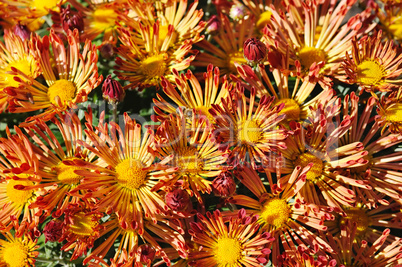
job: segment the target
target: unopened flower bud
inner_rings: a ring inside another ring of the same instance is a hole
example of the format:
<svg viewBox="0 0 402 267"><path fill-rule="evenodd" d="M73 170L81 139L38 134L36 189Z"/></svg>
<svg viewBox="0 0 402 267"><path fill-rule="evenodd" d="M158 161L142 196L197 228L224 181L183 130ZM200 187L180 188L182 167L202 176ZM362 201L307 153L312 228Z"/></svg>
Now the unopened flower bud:
<svg viewBox="0 0 402 267"><path fill-rule="evenodd" d="M108 42L104 44L99 48L100 54L104 59L111 59L113 57L114 53L113 45L110 43Z"/></svg>
<svg viewBox="0 0 402 267"><path fill-rule="evenodd" d="M243 46L244 56L250 64L258 64L262 62L266 59L267 53L267 49L266 45L259 40L255 38L250 38L245 41Z"/></svg>
<svg viewBox="0 0 402 267"><path fill-rule="evenodd" d="M180 189L176 189L167 193L165 196L165 201L166 203L172 210L177 211L184 211L191 207L191 201L189 196L187 192L183 190Z"/></svg>
<svg viewBox="0 0 402 267"><path fill-rule="evenodd" d="M125 92L120 83L116 80L111 78L111 75L109 75L104 82L102 87L103 97L104 99L110 103L113 103L120 102L124 99L125 95Z"/></svg>
<svg viewBox="0 0 402 267"><path fill-rule="evenodd" d="M29 40L30 38L31 33L27 26L19 24L18 24L14 26L14 34L18 36L23 40L21 41Z"/></svg>
<svg viewBox="0 0 402 267"><path fill-rule="evenodd" d="M150 245L148 244L144 244L140 246L139 245L138 251L140 255L140 262L143 264L148 264L148 263L153 261L156 253L154 248Z"/></svg>
<svg viewBox="0 0 402 267"><path fill-rule="evenodd" d="M43 230L43 233L45 237L45 242L49 242L47 241L53 242L57 241L61 238L62 234L62 228L63 224L61 221L57 220L52 220L46 224Z"/></svg>
<svg viewBox="0 0 402 267"><path fill-rule="evenodd" d="M235 5L232 5L229 12L229 16L234 20L240 20L244 18L246 14L246 10L244 6L245 5L239 4Z"/></svg>
<svg viewBox="0 0 402 267"><path fill-rule="evenodd" d="M222 172L218 177L213 180L212 185L213 192L217 195L221 197L227 197L233 195L236 189L236 184L230 172Z"/></svg>
<svg viewBox="0 0 402 267"><path fill-rule="evenodd" d="M62 25L65 32L66 32L70 29L72 32L76 27L80 33L84 30L84 21L81 12L73 12L68 4L67 8L62 9L61 14Z"/></svg>
<svg viewBox="0 0 402 267"><path fill-rule="evenodd" d="M219 19L216 15L213 15L209 20L207 24L206 31L207 34L211 34L213 35L218 33L221 26L221 23Z"/></svg>

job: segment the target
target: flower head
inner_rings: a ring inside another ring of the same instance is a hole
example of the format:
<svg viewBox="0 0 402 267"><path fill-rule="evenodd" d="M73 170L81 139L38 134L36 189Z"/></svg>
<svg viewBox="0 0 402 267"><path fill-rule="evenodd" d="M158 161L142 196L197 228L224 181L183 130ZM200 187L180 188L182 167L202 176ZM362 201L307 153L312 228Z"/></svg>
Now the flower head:
<svg viewBox="0 0 402 267"><path fill-rule="evenodd" d="M110 103L122 102L125 96L125 91L117 80L111 78L110 74L103 83L102 90L103 94L103 98Z"/></svg>
<svg viewBox="0 0 402 267"><path fill-rule="evenodd" d="M43 230L43 234L45 235L45 242L49 242L47 241L54 242L58 242L60 239L62 235L63 226L63 222L61 220L57 219L53 219L46 224Z"/></svg>
<svg viewBox="0 0 402 267"><path fill-rule="evenodd" d="M62 41L54 31L51 31L50 35L42 38L35 36L33 40L33 49L36 60L39 62L47 85L43 85L16 68L12 68L13 74L24 76L21 78L13 78L19 82L19 87L10 89L7 93L13 100L10 104L9 111L17 113L33 111L45 109L43 113L34 116L27 119L27 121L32 121L38 118L45 120L49 120L57 113L72 107L76 104L87 100L87 96L95 87L99 85L103 77L98 75L96 63L98 58L96 49L88 40L85 44L83 52L80 55L80 47L78 30L68 31L68 47L65 47ZM57 63L54 69L51 64L51 58ZM53 50L53 55L49 52Z"/></svg>
<svg viewBox="0 0 402 267"><path fill-rule="evenodd" d="M266 45L259 40L255 38L250 38L245 41L243 47L245 59L246 58L250 64L258 64L262 62L266 59L267 53L267 49Z"/></svg>
<svg viewBox="0 0 402 267"><path fill-rule="evenodd" d="M267 232L263 233L258 231L259 227L256 216L247 216L245 210L238 211L238 217L232 217L228 223L225 223L220 212L217 210L212 213L207 212L207 218L198 213L199 223L192 223L189 232L192 237L192 241L198 245L200 249L194 252L190 252L188 257L190 266L216 266L220 267L229 266L251 266L256 267L263 263L267 262L267 256L270 252L269 245L273 240Z"/></svg>
<svg viewBox="0 0 402 267"><path fill-rule="evenodd" d="M70 5L68 5L67 8L62 8L60 13L63 30L67 33L69 29L70 30L73 31L76 27L80 33L84 30L84 22L82 13L80 11L76 12L72 12Z"/></svg>

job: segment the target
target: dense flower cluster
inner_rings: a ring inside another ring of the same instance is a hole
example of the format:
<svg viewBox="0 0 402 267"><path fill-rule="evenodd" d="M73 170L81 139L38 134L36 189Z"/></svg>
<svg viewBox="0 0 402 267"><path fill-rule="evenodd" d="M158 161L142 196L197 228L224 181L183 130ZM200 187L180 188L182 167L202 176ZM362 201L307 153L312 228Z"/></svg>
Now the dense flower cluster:
<svg viewBox="0 0 402 267"><path fill-rule="evenodd" d="M232 0L152 0L0 0L0 266L14 267L39 266L141 267L148 266L255 267L259 266L290 267L358 266L389 267L402 266L402 2L397 0Z"/></svg>

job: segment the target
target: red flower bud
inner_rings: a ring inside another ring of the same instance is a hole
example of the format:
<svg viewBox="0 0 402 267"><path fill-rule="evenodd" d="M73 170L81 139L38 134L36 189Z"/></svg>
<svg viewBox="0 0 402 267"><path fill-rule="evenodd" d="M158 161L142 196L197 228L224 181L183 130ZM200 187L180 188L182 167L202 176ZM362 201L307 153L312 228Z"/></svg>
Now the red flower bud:
<svg viewBox="0 0 402 267"><path fill-rule="evenodd" d="M125 92L121 85L118 81L111 78L111 75L109 75L104 82L102 87L103 97L106 100L110 103L113 103L120 102L124 99L125 95Z"/></svg>
<svg viewBox="0 0 402 267"><path fill-rule="evenodd" d="M206 30L205 30L207 34L211 34L213 35L218 33L221 26L221 22L217 16L215 15L213 15L208 21L207 25Z"/></svg>
<svg viewBox="0 0 402 267"><path fill-rule="evenodd" d="M69 28L72 32L76 27L80 33L84 30L84 21L81 12L75 12L71 10L70 5L68 5L67 8L63 8L61 12L61 16L62 24L64 31L67 32Z"/></svg>
<svg viewBox="0 0 402 267"><path fill-rule="evenodd" d="M20 37L23 41L31 39L30 38L31 33L27 26L19 24L18 24L14 26L14 34Z"/></svg>
<svg viewBox="0 0 402 267"><path fill-rule="evenodd" d="M213 192L217 195L223 197L227 197L233 195L236 189L236 184L231 173L229 172L222 172L218 177L213 180L212 185Z"/></svg>
<svg viewBox="0 0 402 267"><path fill-rule="evenodd" d="M113 57L114 53L114 49L112 44L108 42L104 44L99 48L100 53L102 57L102 58L107 59L111 59Z"/></svg>
<svg viewBox="0 0 402 267"><path fill-rule="evenodd" d="M166 203L172 210L177 211L184 211L191 207L191 201L189 196L187 192L183 190L180 189L176 189L167 193L165 196L165 201Z"/></svg>
<svg viewBox="0 0 402 267"><path fill-rule="evenodd" d="M154 260L155 256L156 253L154 248L150 245L148 244L144 244L140 246L139 245L138 252L140 255L140 261L142 264L146 264L150 263Z"/></svg>
<svg viewBox="0 0 402 267"><path fill-rule="evenodd" d="M266 45L259 40L255 38L248 38L244 43L243 49L244 53L244 57L248 60L249 63L254 64L258 64L265 60L267 55L267 49Z"/></svg>
<svg viewBox="0 0 402 267"><path fill-rule="evenodd" d="M47 241L53 242L57 241L61 238L62 234L62 228L63 224L61 221L55 220L51 220L51 221L47 223L43 230L43 234L45 235L45 242L49 242Z"/></svg>

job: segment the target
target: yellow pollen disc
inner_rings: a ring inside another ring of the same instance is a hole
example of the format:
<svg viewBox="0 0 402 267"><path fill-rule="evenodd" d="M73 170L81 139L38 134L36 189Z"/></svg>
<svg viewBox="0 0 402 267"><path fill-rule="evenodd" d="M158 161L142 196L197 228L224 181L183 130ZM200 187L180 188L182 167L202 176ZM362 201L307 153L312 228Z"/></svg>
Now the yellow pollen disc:
<svg viewBox="0 0 402 267"><path fill-rule="evenodd" d="M54 9L58 6L56 5L60 2L57 0L33 0L32 4L29 6L32 8L36 8L37 11L43 11L47 13L48 13L47 9L53 10Z"/></svg>
<svg viewBox="0 0 402 267"><path fill-rule="evenodd" d="M154 55L147 58L141 62L141 65L142 71L148 79L158 79L162 76L163 76L166 70L166 60L165 62L167 55L165 54L160 54L158 55Z"/></svg>
<svg viewBox="0 0 402 267"><path fill-rule="evenodd" d="M35 184L31 181L25 180L13 180L11 179L7 181L7 185L6 189L8 198L17 206L21 206L26 204L34 195L34 190L19 190L14 188L15 185L31 186Z"/></svg>
<svg viewBox="0 0 402 267"><path fill-rule="evenodd" d="M385 110L385 114L387 121L394 122L402 122L402 103L396 103L390 106Z"/></svg>
<svg viewBox="0 0 402 267"><path fill-rule="evenodd" d="M323 50L312 47L304 46L300 51L298 55L301 64L304 68L304 69L308 70L313 63L316 62L317 64L322 61L326 61L326 54Z"/></svg>
<svg viewBox="0 0 402 267"><path fill-rule="evenodd" d="M75 173L74 171L79 170L85 170L84 168L75 166L73 165L67 165L62 162L60 162L56 167L55 169L57 174L57 179L64 184L73 185L77 185L81 182L80 181L85 177ZM73 159L75 158L70 158Z"/></svg>
<svg viewBox="0 0 402 267"><path fill-rule="evenodd" d="M97 7L93 14L93 17L90 23L90 27L102 31L106 30L115 26L116 25L115 23L117 19L117 14L113 9L103 6L99 6L101 7Z"/></svg>
<svg viewBox="0 0 402 267"><path fill-rule="evenodd" d="M11 71L12 66L16 68L28 76L32 77L33 76L32 71L32 66L28 60L26 59L21 59L21 60L10 62L4 72ZM15 75L5 74L4 74L0 76L0 78L4 84L4 87L10 86L13 87L18 87L19 83L13 79Z"/></svg>
<svg viewBox="0 0 402 267"><path fill-rule="evenodd" d="M58 95L62 103L64 103L70 101L75 97L76 89L75 85L71 82L64 79L60 79L62 80L58 80L52 85L48 88L48 94L49 100L52 104L56 104L55 97Z"/></svg>
<svg viewBox="0 0 402 267"><path fill-rule="evenodd" d="M388 32L395 38L393 39L402 40L402 13L399 11L397 15L389 18L388 17L389 21L385 21L384 24L385 28L389 31Z"/></svg>
<svg viewBox="0 0 402 267"><path fill-rule="evenodd" d="M261 31L270 21L272 14L272 12L270 11L264 11L259 17L258 21L256 22L256 26L259 31Z"/></svg>
<svg viewBox="0 0 402 267"><path fill-rule="evenodd" d="M85 236L89 236L93 234L93 228L97 226L99 222L91 220L95 217L92 215L87 215L86 216L84 212L80 212L72 216L72 219L73 223L69 225L69 231L77 235Z"/></svg>
<svg viewBox="0 0 402 267"><path fill-rule="evenodd" d="M289 218L291 211L290 207L289 206L285 200L277 198L271 198L273 199L268 199L263 205L263 207L261 211L261 221L264 223L276 227L274 228L279 228L285 224Z"/></svg>
<svg viewBox="0 0 402 267"><path fill-rule="evenodd" d="M3 245L2 252L3 260L6 264L6 266L11 267L17 267L26 266L26 262L28 258L28 248L26 247L21 243L17 241L13 241L15 242L5 242L1 244Z"/></svg>
<svg viewBox="0 0 402 267"><path fill-rule="evenodd" d="M307 152L297 156L297 157L294 161L294 165L297 166L301 166L302 168L306 167L309 163L314 163L310 170L307 172L306 176L307 180L309 180L313 182L317 180L316 179L320 177L322 173L324 165L322 161L311 153Z"/></svg>
<svg viewBox="0 0 402 267"><path fill-rule="evenodd" d="M247 120L243 122L242 123L239 129L238 138L242 143L250 144L254 144L259 142L261 140L262 134L262 130L255 120Z"/></svg>
<svg viewBox="0 0 402 267"><path fill-rule="evenodd" d="M247 60L244 57L243 52L235 52L237 53L232 53L227 56L227 68L233 73L237 73L237 70L235 65L233 64L236 62L239 64L247 64Z"/></svg>
<svg viewBox="0 0 402 267"><path fill-rule="evenodd" d="M355 222L357 226L356 231L357 235L359 235L363 234L367 230L370 225L370 219L367 215L364 209L362 209L358 207L354 208L351 208L347 210L345 210L346 214L346 217L340 217L339 222L339 227L345 225L346 225L347 221L351 222Z"/></svg>
<svg viewBox="0 0 402 267"><path fill-rule="evenodd" d="M279 105L283 103L285 104L284 108L278 113L280 114L286 114L286 119L289 121L298 121L300 118L300 112L301 112L299 104L293 99L286 98L284 99L279 99L276 103L276 105Z"/></svg>
<svg viewBox="0 0 402 267"><path fill-rule="evenodd" d="M197 173L202 170L203 170L204 166L204 162L198 156L197 149L193 147L183 147L177 154L177 164L179 167L181 172L184 173Z"/></svg>
<svg viewBox="0 0 402 267"><path fill-rule="evenodd" d="M116 173L116 178L119 184L124 187L132 190L137 189L144 185L147 179L147 171L142 169L145 167L141 161L134 159L128 159L124 160L117 165L115 169Z"/></svg>
<svg viewBox="0 0 402 267"><path fill-rule="evenodd" d="M358 84L359 83L365 85L375 85L379 83L383 78L385 74L383 67L375 61L370 60L366 60L357 66L357 72L356 70Z"/></svg>
<svg viewBox="0 0 402 267"><path fill-rule="evenodd" d="M159 27L159 46L161 46L166 38L167 38L168 32L168 25L164 25ZM173 31L171 40L169 44L169 47L175 44L177 39L177 35L176 31Z"/></svg>
<svg viewBox="0 0 402 267"><path fill-rule="evenodd" d="M214 249L215 259L218 267L219 266L240 266L239 262L242 258L243 257L242 252L242 248L241 244L238 240L231 238L225 237L221 237L223 238L218 239L217 243Z"/></svg>

